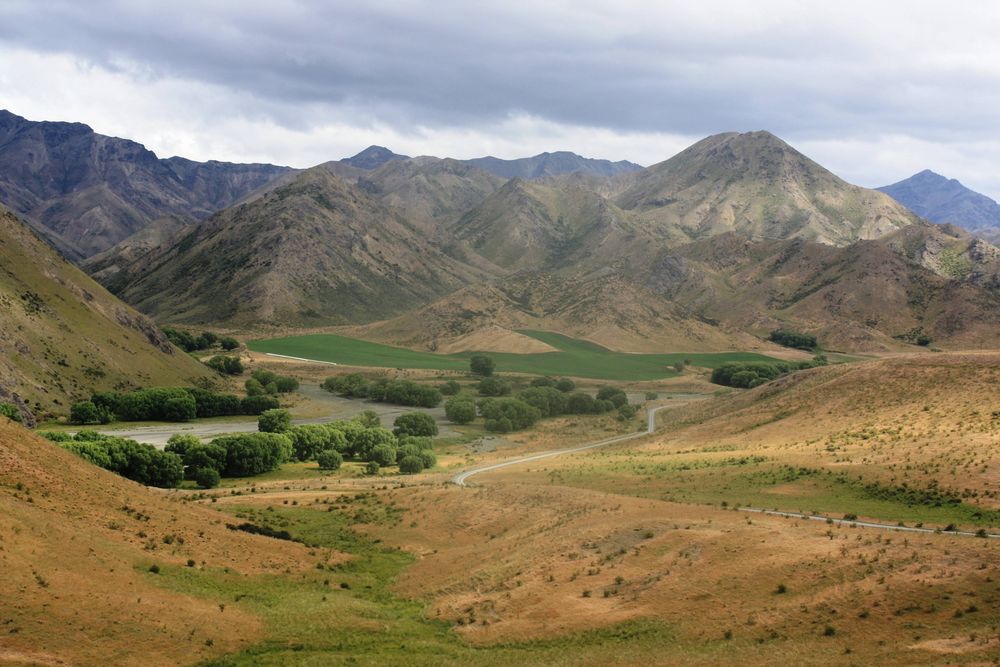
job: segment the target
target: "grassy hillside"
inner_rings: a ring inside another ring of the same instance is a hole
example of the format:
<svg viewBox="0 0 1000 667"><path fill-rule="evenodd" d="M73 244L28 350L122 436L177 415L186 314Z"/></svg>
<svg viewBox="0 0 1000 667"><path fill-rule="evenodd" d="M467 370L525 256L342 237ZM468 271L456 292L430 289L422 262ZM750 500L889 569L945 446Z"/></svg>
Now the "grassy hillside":
<svg viewBox="0 0 1000 667"><path fill-rule="evenodd" d="M266 576L312 568L316 558L308 558L304 546L227 530L218 513L182 502L178 496L146 488L94 466L0 417L0 566L5 584L0 599L0 616L4 624L0 655L1 664L127 664L164 665L193 664L237 650L258 640L263 627L254 615L203 597L168 591L149 567L206 574L227 572L234 576ZM337 554L325 553L323 558L336 562Z"/></svg>
<svg viewBox="0 0 1000 667"><path fill-rule="evenodd" d="M413 224L357 187L338 178L321 166L299 173L290 184L274 189L251 202L230 208L136 260L115 279L123 297L143 311L167 321L215 324L295 324L364 322L402 312L453 290L465 282L479 280L480 273L444 255Z"/></svg>
<svg viewBox="0 0 1000 667"><path fill-rule="evenodd" d="M173 347L150 321L121 302L95 282L59 256L10 213L0 211L0 394L18 393L35 413L67 413L69 403L90 394L93 390L122 389L132 386L179 385L208 375L205 367Z"/></svg>
<svg viewBox="0 0 1000 667"><path fill-rule="evenodd" d="M677 373L670 367L678 361L690 360L693 365L712 368L729 361L768 360L764 355L743 352L713 353L631 354L613 352L594 343L575 339L556 333L523 330L518 332L541 341L558 350L554 352L523 354L491 352L497 371L610 380L651 380L671 377ZM329 334L316 334L252 341L247 345L255 351L329 362L350 366L368 366L384 368L410 368L467 371L472 352L444 355L412 350Z"/></svg>

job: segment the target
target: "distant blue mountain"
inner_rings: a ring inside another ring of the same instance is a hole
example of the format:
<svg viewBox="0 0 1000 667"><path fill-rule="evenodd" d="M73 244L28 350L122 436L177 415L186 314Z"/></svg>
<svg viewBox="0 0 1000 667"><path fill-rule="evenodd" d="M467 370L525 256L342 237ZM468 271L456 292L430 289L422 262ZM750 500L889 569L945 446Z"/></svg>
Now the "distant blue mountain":
<svg viewBox="0 0 1000 667"><path fill-rule="evenodd" d="M925 170L907 179L877 189L889 195L915 213L935 223L951 223L994 242L1000 241L1000 204L988 197L963 186L958 180L950 179L929 170Z"/></svg>

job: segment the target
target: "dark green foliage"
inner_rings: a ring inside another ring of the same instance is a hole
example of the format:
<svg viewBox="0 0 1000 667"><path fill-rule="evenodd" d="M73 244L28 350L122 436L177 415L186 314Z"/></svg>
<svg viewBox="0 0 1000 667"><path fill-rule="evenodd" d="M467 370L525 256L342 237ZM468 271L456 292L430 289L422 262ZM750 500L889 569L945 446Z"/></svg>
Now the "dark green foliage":
<svg viewBox="0 0 1000 667"><path fill-rule="evenodd" d="M242 400L242 414L249 415L259 415L268 410L278 408L280 404L277 398L273 396L248 396Z"/></svg>
<svg viewBox="0 0 1000 667"><path fill-rule="evenodd" d="M290 393L296 391L299 387L299 382L296 378L289 376L281 376L264 369L257 369L251 373L251 379L247 381L246 385L249 395L253 389L253 395L258 395L261 393L275 394L282 393Z"/></svg>
<svg viewBox="0 0 1000 667"><path fill-rule="evenodd" d="M380 467L386 467L395 464L397 459L396 448L390 444L386 443L382 443L374 446L371 450L368 457L369 460L378 463Z"/></svg>
<svg viewBox="0 0 1000 667"><path fill-rule="evenodd" d="M287 410L281 409L270 409L260 415L258 421L258 429L260 432L273 433L282 433L290 429L291 425L291 415Z"/></svg>
<svg viewBox="0 0 1000 667"><path fill-rule="evenodd" d="M378 463L374 461L368 461L365 466L365 473L369 475L379 475L380 467Z"/></svg>
<svg viewBox="0 0 1000 667"><path fill-rule="evenodd" d="M418 456L409 455L402 458L399 463L399 469L402 474L416 474L422 472L424 468L423 460Z"/></svg>
<svg viewBox="0 0 1000 667"><path fill-rule="evenodd" d="M340 452L334 449L330 449L320 452L316 457L317 462L320 468L326 470L336 470L340 468L343 462L343 457Z"/></svg>
<svg viewBox="0 0 1000 667"><path fill-rule="evenodd" d="M220 340L217 335L211 332L203 332L199 335L195 336L189 332L168 327L164 327L162 330L164 334L171 342L187 352L210 349L223 341L232 339L224 339ZM239 346L237 344L231 348L228 348L223 345L223 349L234 349Z"/></svg>
<svg viewBox="0 0 1000 667"><path fill-rule="evenodd" d="M0 402L0 415L19 423L22 421L20 411L15 405L4 402Z"/></svg>
<svg viewBox="0 0 1000 667"><path fill-rule="evenodd" d="M434 436L438 434L438 428L436 423L432 416L424 412L412 412L398 416L394 422L394 433L398 436Z"/></svg>
<svg viewBox="0 0 1000 667"><path fill-rule="evenodd" d="M513 430L520 430L532 426L541 416L540 410L520 400L513 398L488 398L479 402L479 409L486 420L485 428L490 431L507 432Z"/></svg>
<svg viewBox="0 0 1000 667"><path fill-rule="evenodd" d="M210 444L222 447L226 452L226 462L221 474L228 477L252 476L273 470L289 459L292 453L291 441L285 435L274 433L249 433L221 437L213 440Z"/></svg>
<svg viewBox="0 0 1000 667"><path fill-rule="evenodd" d="M576 387L575 383L571 380L567 378L562 378L556 382L555 386L560 392L567 393L575 391Z"/></svg>
<svg viewBox="0 0 1000 667"><path fill-rule="evenodd" d="M478 390L481 396L502 396L509 395L512 389L512 385L509 381L494 377L486 377L478 385Z"/></svg>
<svg viewBox="0 0 1000 667"><path fill-rule="evenodd" d="M298 542L287 530L278 530L265 526L260 526L247 522L239 524L225 524L229 530L240 531L282 540Z"/></svg>
<svg viewBox="0 0 1000 667"><path fill-rule="evenodd" d="M72 441L59 442L60 445L81 457L104 468L141 484L166 488L173 488L179 485L183 478L183 464L180 457L173 452L161 451L151 446L122 438L100 434L91 430L82 430L74 436Z"/></svg>
<svg viewBox="0 0 1000 667"><path fill-rule="evenodd" d="M194 470L193 478L200 488L207 489L217 487L221 478L219 471L212 467L205 467Z"/></svg>
<svg viewBox="0 0 1000 667"><path fill-rule="evenodd" d="M244 385L247 396L260 396L266 393L264 386L255 378L252 377L247 379Z"/></svg>
<svg viewBox="0 0 1000 667"><path fill-rule="evenodd" d="M597 392L596 401L610 401L616 409L622 406L628 404L628 399L624 391L618 388L609 386L600 386Z"/></svg>
<svg viewBox="0 0 1000 667"><path fill-rule="evenodd" d="M295 460L303 461L314 460L321 452L331 449L341 451L346 450L346 438L343 432L330 425L310 425L294 426L285 433L292 442Z"/></svg>
<svg viewBox="0 0 1000 667"><path fill-rule="evenodd" d="M770 333L768 340L777 344L787 347L810 351L816 349L818 345L816 336L792 331L776 330Z"/></svg>
<svg viewBox="0 0 1000 667"><path fill-rule="evenodd" d="M290 393L299 389L299 382L296 378L289 376L279 376L275 381L278 393Z"/></svg>
<svg viewBox="0 0 1000 667"><path fill-rule="evenodd" d="M375 401L407 406L430 408L438 406L444 398L438 389L406 380L391 380L380 378L370 383L359 373L329 378L322 385L323 389L346 397L365 398Z"/></svg>
<svg viewBox="0 0 1000 667"><path fill-rule="evenodd" d="M380 427L378 428L363 428L353 439L352 443L350 439L348 443L352 445L351 454L361 460L368 461L373 460L374 452L375 448L381 445L389 445L394 451L397 444L397 438L392 432L386 429Z"/></svg>
<svg viewBox="0 0 1000 667"><path fill-rule="evenodd" d="M461 387L457 381L453 380L449 380L438 387L438 389L441 394L445 396L453 396L459 393L461 389Z"/></svg>
<svg viewBox="0 0 1000 667"><path fill-rule="evenodd" d="M173 396L165 400L162 407L162 416L163 420L173 422L183 422L188 421L197 417L197 405L194 397L189 394Z"/></svg>
<svg viewBox="0 0 1000 667"><path fill-rule="evenodd" d="M225 469L227 453L225 449L217 444L207 443L200 443L190 447L181 457L185 466L186 475L190 478L197 479L192 476L198 469L211 468L221 473Z"/></svg>
<svg viewBox="0 0 1000 667"><path fill-rule="evenodd" d="M649 401L658 399L659 397L658 393L654 391L649 391L645 392L645 400Z"/></svg>
<svg viewBox="0 0 1000 667"><path fill-rule="evenodd" d="M277 407L277 400L268 397L265 405L254 405L251 399L241 400L234 395L218 394L201 388L152 388L125 393L109 392L94 393L91 401L99 412L105 411L109 421L113 417L121 421L185 421L198 417L209 417L246 414L259 414L270 407Z"/></svg>
<svg viewBox="0 0 1000 667"><path fill-rule="evenodd" d="M534 379L530 382L531 387L555 387L556 382L553 378L547 377L539 377Z"/></svg>
<svg viewBox="0 0 1000 667"><path fill-rule="evenodd" d="M477 412L475 404L472 399L455 397L449 400L445 405L445 414L450 421L457 424L466 424L472 422L476 417Z"/></svg>
<svg viewBox="0 0 1000 667"><path fill-rule="evenodd" d="M932 337L925 333L919 333L915 339L915 343L920 346L929 346L933 341Z"/></svg>
<svg viewBox="0 0 1000 667"><path fill-rule="evenodd" d="M516 398L536 408L540 413L542 417L550 417L563 414L567 411L568 397L553 386L547 385L543 386L534 386L518 393Z"/></svg>
<svg viewBox="0 0 1000 667"><path fill-rule="evenodd" d="M571 414L590 414L596 412L596 405L593 397L588 394L581 392L570 394L567 401L567 412Z"/></svg>
<svg viewBox="0 0 1000 667"><path fill-rule="evenodd" d="M222 337L219 341L220 346L227 351L231 351L237 349L239 346L239 342L235 338L229 337Z"/></svg>
<svg viewBox="0 0 1000 667"><path fill-rule="evenodd" d="M794 362L731 362L723 365L713 371L711 381L716 384L740 388L752 388L773 380L782 375L798 370L816 367L825 364L825 358L817 357L810 361Z"/></svg>
<svg viewBox="0 0 1000 667"><path fill-rule="evenodd" d="M239 357L223 355L217 355L206 361L206 365L222 374L239 375L244 372L244 367Z"/></svg>
<svg viewBox="0 0 1000 667"><path fill-rule="evenodd" d="M470 357L470 370L472 374L487 377L492 376L495 369L495 363L493 359L485 355L477 354Z"/></svg>
<svg viewBox="0 0 1000 667"><path fill-rule="evenodd" d="M635 407L629 404L625 404L618 407L618 419L621 421L625 421L633 419L636 415L637 411Z"/></svg>
<svg viewBox="0 0 1000 667"><path fill-rule="evenodd" d="M84 425L88 424L107 423L111 422L111 415L109 411L102 406L95 405L94 401L80 401L71 406L69 419L71 423Z"/></svg>

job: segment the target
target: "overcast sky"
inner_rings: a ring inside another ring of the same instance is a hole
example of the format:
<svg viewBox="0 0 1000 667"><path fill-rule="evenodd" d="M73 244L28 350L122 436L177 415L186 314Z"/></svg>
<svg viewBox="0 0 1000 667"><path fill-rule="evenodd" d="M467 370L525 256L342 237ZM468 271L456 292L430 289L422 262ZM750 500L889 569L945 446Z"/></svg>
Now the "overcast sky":
<svg viewBox="0 0 1000 667"><path fill-rule="evenodd" d="M1000 2L846 1L824 3L778 0L653 2L627 0L500 2L458 0L361 2L279 1L1 0L0 5L0 107L34 120L74 120L88 123L98 132L135 139L163 156L281 163L301 167L350 155L375 142L399 152L468 158L488 154L509 158L557 150L652 165L707 135L725 131L768 129L848 180L866 186L886 185L929 167L1000 200Z"/></svg>

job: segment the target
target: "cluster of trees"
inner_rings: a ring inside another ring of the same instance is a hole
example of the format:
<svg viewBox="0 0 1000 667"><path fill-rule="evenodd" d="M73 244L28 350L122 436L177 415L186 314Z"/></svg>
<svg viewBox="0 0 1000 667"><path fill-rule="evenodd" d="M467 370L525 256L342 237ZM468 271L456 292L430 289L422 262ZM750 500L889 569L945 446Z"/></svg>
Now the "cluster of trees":
<svg viewBox="0 0 1000 667"><path fill-rule="evenodd" d="M775 330L770 333L768 340L777 344L788 347L809 351L815 350L818 346L818 342L815 335L785 330Z"/></svg>
<svg viewBox="0 0 1000 667"><path fill-rule="evenodd" d="M223 349L229 351L237 349L240 345L233 337L219 337L215 334L210 332L203 332L199 335L195 336L189 332L168 327L164 327L162 331L171 342L187 352L211 349L217 345Z"/></svg>
<svg viewBox="0 0 1000 667"><path fill-rule="evenodd" d="M0 415L19 423L22 421L21 413L17 406L10 403L0 402Z"/></svg>
<svg viewBox="0 0 1000 667"><path fill-rule="evenodd" d="M513 397L487 397L475 402L472 398L457 396L445 403L445 414L450 421L460 424L471 423L479 413L484 417L486 431L506 432L531 427L539 418L570 414L598 414L618 410L623 419L635 416L635 409L629 405L627 397L623 390L608 386L600 387L595 398L584 392L567 393L550 384L532 382L533 386L519 392ZM566 387L572 390L576 387L570 382Z"/></svg>
<svg viewBox="0 0 1000 667"><path fill-rule="evenodd" d="M237 375L241 375L244 371L244 367L239 357L223 355L216 355L204 363L211 368L222 374Z"/></svg>
<svg viewBox="0 0 1000 667"><path fill-rule="evenodd" d="M495 368L495 363L493 359L485 355L477 354L470 357L470 370L473 375L477 375L485 377L489 377L493 375Z"/></svg>
<svg viewBox="0 0 1000 667"><path fill-rule="evenodd" d="M724 364L713 371L711 378L713 383L736 388L753 388L771 381L781 376L794 371L825 365L827 360L820 355L811 360L798 362L731 362Z"/></svg>
<svg viewBox="0 0 1000 667"><path fill-rule="evenodd" d="M293 459L300 461L317 461L321 468L337 470L345 459L352 459L368 463L366 470L373 475L383 467L398 465L401 472L409 474L417 473L436 464L431 437L439 431L431 415L422 412L407 413L395 418L394 431L381 427L378 415L371 411L366 411L353 420L339 420L325 424L293 426L286 410L269 411L261 416L260 429L275 429L290 440Z"/></svg>
<svg viewBox="0 0 1000 667"><path fill-rule="evenodd" d="M78 402L71 406L70 422L78 424L108 423L112 421L168 421L181 422L200 417L239 415L258 415L269 409L278 408L278 400L271 396L251 396L242 399L234 395L217 393L199 388L152 388L123 393L115 392L100 392L93 394L91 400Z"/></svg>
<svg viewBox="0 0 1000 667"><path fill-rule="evenodd" d="M64 433L42 433L44 437L92 463L129 479L145 485L166 488L173 488L178 486L184 477L184 468L182 460L176 453L159 450L152 446L123 438L100 434L95 431L84 429L74 436Z"/></svg>
<svg viewBox="0 0 1000 667"><path fill-rule="evenodd" d="M359 374L350 374L326 379L321 386L325 390L347 397L358 398L366 398L374 401L416 407L432 408L440 405L443 399L442 393L438 389L406 380L390 380L386 378L379 378L370 382Z"/></svg>
<svg viewBox="0 0 1000 667"><path fill-rule="evenodd" d="M296 391L299 387L299 382L295 377L278 375L268 370L259 369L252 372L250 377L244 385L248 396L276 395L282 393L290 393Z"/></svg>
<svg viewBox="0 0 1000 667"><path fill-rule="evenodd" d="M217 485L221 477L238 477L253 476L274 470L293 457L292 440L287 435L276 433L246 433L218 437L205 444L193 436L175 435L168 442L166 451L179 457L183 464L185 477L196 481L201 487L208 488Z"/></svg>

